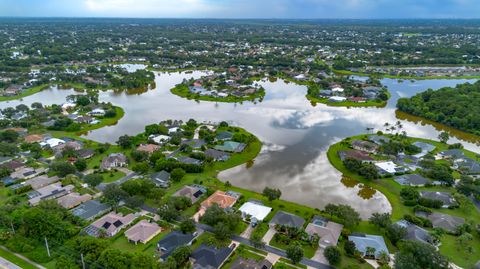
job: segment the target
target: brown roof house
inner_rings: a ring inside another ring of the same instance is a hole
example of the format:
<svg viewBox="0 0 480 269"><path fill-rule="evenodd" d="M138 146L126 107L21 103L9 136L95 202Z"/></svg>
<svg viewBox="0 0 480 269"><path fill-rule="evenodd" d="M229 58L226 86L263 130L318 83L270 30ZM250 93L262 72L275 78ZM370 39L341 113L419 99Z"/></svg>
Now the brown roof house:
<svg viewBox="0 0 480 269"><path fill-rule="evenodd" d="M313 238L315 235L319 237L319 243L318 241L320 247L325 248L329 246L336 246L338 242L339 237L343 228L343 225L333 222L327 219L321 217L315 216L312 222L307 225L305 232Z"/></svg>
<svg viewBox="0 0 480 269"><path fill-rule="evenodd" d="M116 167L121 167L126 166L127 162L127 157L122 153L113 153L108 156L102 159L101 168L103 170L109 170Z"/></svg>
<svg viewBox="0 0 480 269"><path fill-rule="evenodd" d="M139 242L145 244L152 239L162 231L161 227L155 223L148 222L147 220L142 220L136 224L129 229L125 232L125 235L129 241L134 243L136 244Z"/></svg>
<svg viewBox="0 0 480 269"><path fill-rule="evenodd" d="M57 176L49 177L47 176L49 175L42 175L35 177L25 182L25 185L29 185L33 188L32 189L36 190L43 187L56 182L60 180L59 179Z"/></svg>
<svg viewBox="0 0 480 269"><path fill-rule="evenodd" d="M84 202L88 201L92 199L92 195L88 194L85 194L81 195L75 191L64 196L57 199L57 202L63 207L67 209L70 209L75 207L79 205Z"/></svg>
<svg viewBox="0 0 480 269"><path fill-rule="evenodd" d="M201 186L195 185L192 186L189 185L185 186L181 189L172 195L175 196L181 196L189 198L192 202L193 203L197 202L200 197L207 191L206 188L205 188Z"/></svg>
<svg viewBox="0 0 480 269"><path fill-rule="evenodd" d="M59 182L52 184L38 189L30 192L27 195L29 199L29 203L32 207L37 205L42 201L54 199L61 197L68 194L69 193L74 189L74 185L61 186L63 185Z"/></svg>
<svg viewBox="0 0 480 269"><path fill-rule="evenodd" d="M160 149L160 146L155 144L141 144L137 147L137 151L146 152L149 154L151 154L156 151Z"/></svg>
<svg viewBox="0 0 480 269"><path fill-rule="evenodd" d="M205 212L208 208L215 204L219 206L221 208L226 209L232 207L236 202L238 198L232 196L222 191L217 190L217 191L201 203L201 206L199 210L194 216L193 218L198 221L198 220Z"/></svg>
<svg viewBox="0 0 480 269"><path fill-rule="evenodd" d="M24 137L24 141L27 143L32 143L44 141L42 140L44 139L43 135L35 134L31 134L33 135L29 135Z"/></svg>
<svg viewBox="0 0 480 269"><path fill-rule="evenodd" d="M359 140L353 140L351 143L352 147L357 150L373 153L377 152L377 151L379 147L377 144L367 141Z"/></svg>
<svg viewBox="0 0 480 269"><path fill-rule="evenodd" d="M122 229L127 226L135 220L137 216L133 214L129 214L124 216L120 213L112 212L102 217L85 228L85 232L90 235L96 237L100 237L104 235L108 237L111 237L115 235Z"/></svg>

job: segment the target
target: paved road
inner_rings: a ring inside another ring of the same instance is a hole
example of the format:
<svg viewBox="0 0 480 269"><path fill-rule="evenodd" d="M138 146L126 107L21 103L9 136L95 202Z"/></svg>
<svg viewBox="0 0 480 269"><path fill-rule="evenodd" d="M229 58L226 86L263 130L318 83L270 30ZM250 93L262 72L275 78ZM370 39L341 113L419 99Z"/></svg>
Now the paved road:
<svg viewBox="0 0 480 269"><path fill-rule="evenodd" d="M305 258L303 258L301 262L304 265L319 269L334 269L331 266ZM266 251L285 258L287 257L286 252L282 250L272 247L266 244L262 250ZM233 240L249 246L254 247L254 244L248 239L235 235L234 235L230 238ZM197 223L197 228L201 229L206 231L213 232L213 228L207 225L199 223Z"/></svg>
<svg viewBox="0 0 480 269"><path fill-rule="evenodd" d="M5 259L1 257L0 258L0 269L20 269L22 268Z"/></svg>

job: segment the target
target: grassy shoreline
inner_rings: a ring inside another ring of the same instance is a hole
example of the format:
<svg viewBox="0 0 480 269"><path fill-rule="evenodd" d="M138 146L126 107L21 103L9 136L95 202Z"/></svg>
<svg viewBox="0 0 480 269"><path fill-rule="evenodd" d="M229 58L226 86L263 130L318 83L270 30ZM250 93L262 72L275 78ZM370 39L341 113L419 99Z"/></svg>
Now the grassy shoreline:
<svg viewBox="0 0 480 269"><path fill-rule="evenodd" d="M355 72L346 70L340 70L332 69L335 74L344 75L352 75L366 77L373 76L381 78L385 78L403 80L421 80L442 79L452 79L450 80L457 79L480 79L480 76L459 76L455 77L445 76L423 76L425 77L409 76L390 75L386 74L371 74L359 72Z"/></svg>
<svg viewBox="0 0 480 269"><path fill-rule="evenodd" d="M214 102L235 103L240 103L246 101L251 101L253 102L257 100L262 100L266 94L264 89L252 95L245 97L239 97L229 96L224 98L220 97L206 96L202 96L190 93L187 86L182 85L178 85L170 90L171 93L180 97L185 98L189 100L204 101Z"/></svg>

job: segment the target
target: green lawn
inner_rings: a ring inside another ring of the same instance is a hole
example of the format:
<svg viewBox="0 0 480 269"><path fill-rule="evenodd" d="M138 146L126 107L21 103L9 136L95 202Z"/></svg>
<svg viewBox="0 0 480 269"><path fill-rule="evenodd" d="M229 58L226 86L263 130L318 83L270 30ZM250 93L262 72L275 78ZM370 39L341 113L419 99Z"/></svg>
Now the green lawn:
<svg viewBox="0 0 480 269"><path fill-rule="evenodd" d="M449 258L453 262L457 265L466 268L471 268L476 262L480 260L480 238L478 235L474 235L474 239L469 243L472 249L471 253L467 250L468 246L460 245L457 241L457 237L450 235L444 235L441 239L442 244L439 248L441 253Z"/></svg>
<svg viewBox="0 0 480 269"><path fill-rule="evenodd" d="M367 76L368 77L373 75L377 77L379 77L403 80L420 80L441 79L476 79L480 78L480 76L458 76L454 77L446 76L425 76L421 77L417 76L401 76L397 75L379 74L370 74L345 70L333 70L335 74L344 75L345 75Z"/></svg>
<svg viewBox="0 0 480 269"><path fill-rule="evenodd" d="M103 177L104 178L103 182L106 183L110 183L118 180L122 178L126 175L124 172L119 171L115 171L111 170L113 171L107 171L100 173Z"/></svg>
<svg viewBox="0 0 480 269"><path fill-rule="evenodd" d="M280 258L278 262L276 264L280 263L287 266L287 268L307 268L307 266L299 263L295 264L292 263L292 261L286 258Z"/></svg>
<svg viewBox="0 0 480 269"><path fill-rule="evenodd" d="M318 246L316 243L313 247L309 242L300 241L296 241L300 243L304 251L304 256L308 258L312 258L318 248ZM269 243L269 245L280 249L285 250L288 248L288 245L287 245L282 242L277 241L275 235ZM294 242L292 239L292 243Z"/></svg>
<svg viewBox="0 0 480 269"><path fill-rule="evenodd" d="M251 250L250 248L246 248L246 246L242 244L234 251L234 252L225 262L221 269L226 269L230 268L230 267L234 261L240 257L244 258L245 259L252 259L258 261L265 259L265 255L261 255L261 254Z"/></svg>
<svg viewBox="0 0 480 269"><path fill-rule="evenodd" d="M306 98L310 101L311 101L312 105L316 105L318 103L324 104L329 106L344 107L376 107L381 108L386 106L387 105L387 101L378 102L370 100L367 101L362 103L362 102L345 101L341 102L331 102L326 98L320 98L312 96L308 94L307 93Z"/></svg>
<svg viewBox="0 0 480 269"><path fill-rule="evenodd" d="M111 239L112 243L110 244L109 248L119 249L123 251L134 252L142 252L149 255L155 255L156 246L157 242L169 233L169 231L163 231L145 244L140 243L136 244L129 242L125 236L123 231Z"/></svg>
<svg viewBox="0 0 480 269"><path fill-rule="evenodd" d="M47 84L46 84L38 86L34 87L33 87L24 91L20 94L15 96L0 96L0 102L5 101L20 99L34 94L39 92L49 87L51 85Z"/></svg>
<svg viewBox="0 0 480 269"><path fill-rule="evenodd" d="M9 261L13 263L22 268L27 269L37 269L38 267L18 257L12 253L1 248L0 249L0 256Z"/></svg>
<svg viewBox="0 0 480 269"><path fill-rule="evenodd" d="M125 113L123 109L120 107L115 106L116 116L111 118L100 118L99 120L100 122L96 124L88 124L82 125L82 127L80 131L75 131L75 133L79 133L80 134L93 130L101 128L107 126L116 125L119 120L123 117Z"/></svg>

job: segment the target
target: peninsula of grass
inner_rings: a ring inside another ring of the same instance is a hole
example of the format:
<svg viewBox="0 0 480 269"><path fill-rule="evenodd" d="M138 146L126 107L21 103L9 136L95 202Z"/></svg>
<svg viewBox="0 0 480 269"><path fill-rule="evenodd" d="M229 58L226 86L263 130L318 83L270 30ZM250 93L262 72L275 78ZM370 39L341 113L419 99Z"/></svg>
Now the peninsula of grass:
<svg viewBox="0 0 480 269"><path fill-rule="evenodd" d="M265 90L263 89L253 94L243 97L239 97L230 95L226 97L220 97L216 96L206 95L205 96L191 93L186 85L180 84L171 89L171 93L186 99L198 101L220 102L229 103L240 103L246 101L251 101L253 102L257 100L262 101L265 95Z"/></svg>
<svg viewBox="0 0 480 269"><path fill-rule="evenodd" d="M114 117L107 117L99 118L100 123L95 124L91 124L83 126L82 127L79 131L74 131L82 133L98 129L103 127L108 126L116 125L118 122L125 114L124 110L120 107L116 106L114 106L116 112Z"/></svg>
<svg viewBox="0 0 480 269"><path fill-rule="evenodd" d="M368 100L364 102L355 102L347 100L348 101L338 102L331 102L326 98L320 98L312 96L308 94L307 93L306 98L313 104L311 105L315 105L319 103L334 107L373 107L382 108L386 106L388 102L388 100L386 101L382 101L378 102L373 100ZM390 93L388 92L387 94L390 99Z"/></svg>
<svg viewBox="0 0 480 269"><path fill-rule="evenodd" d="M404 187L393 180L393 178L384 178L373 180L369 180L349 170L345 167L338 154L338 151L351 149L348 144L349 141L356 139L364 139L367 135L365 134L347 138L344 140L332 145L327 152L327 156L331 164L339 171L343 174L343 177L372 188L382 193L388 200L392 207L392 220L397 221L401 219L406 215L414 215L413 207L404 206L400 196L400 192ZM474 252L468 253L458 245L457 238L451 235L444 235L441 239L442 244L439 249L441 253L453 261L456 265L469 268L480 258L479 242L480 239L477 234L472 241ZM448 214L459 217L464 218L467 223L476 222L480 219L480 212L473 207L471 210L464 210L460 208L454 209L433 209L433 211ZM417 141L426 142L435 146L434 154L441 151L449 149L447 144L427 139L408 137L409 141L413 143ZM426 187L416 187L417 190L443 191L455 193L455 189L451 187L441 186L436 186ZM372 230L373 226L363 221L358 228L364 232L376 234L375 230ZM476 153L463 149L465 156L475 159Z"/></svg>
<svg viewBox="0 0 480 269"><path fill-rule="evenodd" d="M0 96L0 102L21 99L28 96L32 95L41 91L48 88L51 85L49 84L45 84L37 86L36 86L23 91L20 94L12 96Z"/></svg>

